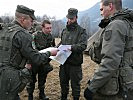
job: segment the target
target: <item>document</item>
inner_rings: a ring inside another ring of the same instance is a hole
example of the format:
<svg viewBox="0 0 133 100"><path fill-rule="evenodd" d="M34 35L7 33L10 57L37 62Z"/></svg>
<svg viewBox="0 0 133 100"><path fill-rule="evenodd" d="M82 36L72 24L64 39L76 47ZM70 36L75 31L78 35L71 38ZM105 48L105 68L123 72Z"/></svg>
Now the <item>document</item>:
<svg viewBox="0 0 133 100"><path fill-rule="evenodd" d="M73 52L70 51L71 45L60 45L58 48L59 51L58 52L56 56L50 56L49 58L56 61L57 62L63 65L67 59L71 54ZM56 49L54 47L50 47L39 51L41 53L45 53L47 51L51 51L52 49Z"/></svg>
<svg viewBox="0 0 133 100"><path fill-rule="evenodd" d="M69 49L71 48L71 45L61 45L58 47L59 51L56 56L50 56L51 59L54 60L63 65L67 59L71 54L72 53Z"/></svg>

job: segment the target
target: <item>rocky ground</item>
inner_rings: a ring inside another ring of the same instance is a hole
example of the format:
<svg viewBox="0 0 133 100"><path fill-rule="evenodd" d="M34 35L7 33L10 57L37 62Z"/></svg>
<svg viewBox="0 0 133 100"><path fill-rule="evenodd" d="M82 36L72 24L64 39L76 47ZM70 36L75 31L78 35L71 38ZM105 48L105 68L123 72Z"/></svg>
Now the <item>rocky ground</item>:
<svg viewBox="0 0 133 100"><path fill-rule="evenodd" d="M49 96L50 100L60 100L60 91L59 76L59 63L55 62L56 61L51 61L51 63L54 67L54 70L48 74L45 90L47 96ZM91 58L86 55L84 55L84 61L82 66L83 78L81 82L81 93L80 100L85 100L83 96L83 92L86 86L86 84L88 80L89 79L91 78L94 72L95 68L95 63L89 59ZM26 89L21 93L20 94L21 100L28 100L27 98L27 94ZM39 92L37 87L37 83L36 82L36 87L34 93L34 100L39 100L38 95ZM71 89L70 87L69 93L68 100L72 100ZM56 45L59 41L59 39L56 39Z"/></svg>

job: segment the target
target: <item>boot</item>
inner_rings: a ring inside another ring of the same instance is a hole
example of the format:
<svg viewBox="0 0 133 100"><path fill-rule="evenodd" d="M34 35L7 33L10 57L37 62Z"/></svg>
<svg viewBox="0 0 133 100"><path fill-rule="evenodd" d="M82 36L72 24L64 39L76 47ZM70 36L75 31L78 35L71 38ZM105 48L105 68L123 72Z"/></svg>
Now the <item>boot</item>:
<svg viewBox="0 0 133 100"><path fill-rule="evenodd" d="M28 100L33 100L33 94L28 94Z"/></svg>
<svg viewBox="0 0 133 100"><path fill-rule="evenodd" d="M39 98L41 100L49 100L49 98L45 95L44 90L45 89L40 89Z"/></svg>
<svg viewBox="0 0 133 100"><path fill-rule="evenodd" d="M73 100L79 100L79 97L73 97Z"/></svg>
<svg viewBox="0 0 133 100"><path fill-rule="evenodd" d="M67 100L67 94L62 94L61 96L61 100Z"/></svg>
<svg viewBox="0 0 133 100"><path fill-rule="evenodd" d="M61 100L67 100L67 98L65 98L61 97Z"/></svg>

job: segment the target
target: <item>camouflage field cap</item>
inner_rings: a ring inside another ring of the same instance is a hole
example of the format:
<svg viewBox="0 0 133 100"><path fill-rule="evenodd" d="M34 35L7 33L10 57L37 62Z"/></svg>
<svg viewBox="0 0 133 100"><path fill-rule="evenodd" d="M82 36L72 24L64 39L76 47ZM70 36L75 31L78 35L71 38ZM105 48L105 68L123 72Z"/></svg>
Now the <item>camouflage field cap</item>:
<svg viewBox="0 0 133 100"><path fill-rule="evenodd" d="M70 8L69 10L68 8L68 14L65 16L68 18L72 18L76 16L77 16L78 10L74 8Z"/></svg>
<svg viewBox="0 0 133 100"><path fill-rule="evenodd" d="M34 10L22 5L17 5L16 13L17 12L22 13L28 15L34 20L36 19L35 15L34 14Z"/></svg>

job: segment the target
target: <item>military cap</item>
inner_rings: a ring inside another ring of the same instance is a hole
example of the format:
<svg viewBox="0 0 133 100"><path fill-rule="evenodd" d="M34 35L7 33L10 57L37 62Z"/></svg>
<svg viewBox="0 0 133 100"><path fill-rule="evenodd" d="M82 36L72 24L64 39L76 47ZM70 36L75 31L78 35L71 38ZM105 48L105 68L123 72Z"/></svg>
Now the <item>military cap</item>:
<svg viewBox="0 0 133 100"><path fill-rule="evenodd" d="M74 8L70 8L69 10L68 8L68 14L65 16L68 18L72 18L76 16L77 16L78 10Z"/></svg>
<svg viewBox="0 0 133 100"><path fill-rule="evenodd" d="M34 14L34 10L22 5L17 5L17 7L16 12L17 12L28 15L29 15L34 21L36 18Z"/></svg>

